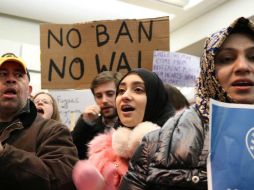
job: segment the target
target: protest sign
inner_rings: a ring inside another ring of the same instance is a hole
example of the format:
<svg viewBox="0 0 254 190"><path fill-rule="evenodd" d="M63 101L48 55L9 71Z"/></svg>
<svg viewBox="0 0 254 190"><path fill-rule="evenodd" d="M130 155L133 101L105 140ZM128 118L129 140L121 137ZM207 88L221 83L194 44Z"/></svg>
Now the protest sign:
<svg viewBox="0 0 254 190"><path fill-rule="evenodd" d="M53 96L56 101L58 105L59 110L62 122L63 123L70 128L71 131L73 127L74 127L76 122L79 117L84 111L87 106L95 104L94 96L93 95L90 89L86 89L88 90L50 90L50 94Z"/></svg>
<svg viewBox="0 0 254 190"><path fill-rule="evenodd" d="M41 61L41 73L42 89L80 89L88 88L93 78L99 73L105 70L119 71L125 73L129 71L133 68L142 67L152 70L153 50L169 50L169 17L159 17L161 18L143 19L138 20L134 19L103 21L97 21L88 23L68 24L41 24L40 29Z"/></svg>
<svg viewBox="0 0 254 190"><path fill-rule="evenodd" d="M200 69L200 58L195 56L190 55L181 53L165 51L154 51L153 64L153 71L158 74L158 75L162 80L165 83L173 84L180 87L194 87L196 83L197 76L199 75Z"/></svg>
<svg viewBox="0 0 254 190"><path fill-rule="evenodd" d="M224 103L213 100L211 100L210 107L210 116L210 154L208 160L208 182L209 190L253 190L254 184L253 175L254 177L254 105Z"/></svg>

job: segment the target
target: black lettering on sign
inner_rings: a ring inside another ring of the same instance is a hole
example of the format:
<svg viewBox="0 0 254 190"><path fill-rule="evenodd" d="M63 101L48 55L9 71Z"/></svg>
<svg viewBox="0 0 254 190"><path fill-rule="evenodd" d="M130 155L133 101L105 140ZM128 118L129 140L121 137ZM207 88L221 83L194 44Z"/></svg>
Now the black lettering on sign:
<svg viewBox="0 0 254 190"><path fill-rule="evenodd" d="M77 80L81 79L83 77L84 73L84 63L82 59L78 57L76 58L74 58L71 63L69 69L69 73L72 78L72 79ZM77 66L75 65L79 66L79 72L80 70L79 76L74 76L75 72L74 74L72 68L75 67Z"/></svg>
<svg viewBox="0 0 254 190"><path fill-rule="evenodd" d="M115 43L117 43L121 35L122 36L123 35L124 37L124 35L128 36L131 42L133 42L133 40L130 33L126 23L127 22L123 21L119 30L119 31L117 35L117 39L116 37Z"/></svg>
<svg viewBox="0 0 254 190"><path fill-rule="evenodd" d="M50 49L50 47L51 43L50 43L52 38L61 46L63 46L63 32L61 27L59 33L58 37L56 36L55 35L49 28L48 33L48 49Z"/></svg>
<svg viewBox="0 0 254 190"><path fill-rule="evenodd" d="M109 34L107 32L107 27L105 25L101 24L97 25L96 26L96 35L97 43L97 47L100 47L106 44L109 40Z"/></svg>
<svg viewBox="0 0 254 190"><path fill-rule="evenodd" d="M109 70L111 71L112 71L112 69L115 57L116 52L112 52L112 54L110 62L110 68L108 69L106 66L106 65L99 66L102 64L100 64L100 60L98 55L97 53L95 57L96 61L96 65L97 71L98 73Z"/></svg>
<svg viewBox="0 0 254 190"><path fill-rule="evenodd" d="M67 32L66 37L67 43L70 47L75 48L79 47L82 41L80 32L76 29L74 28L72 28ZM54 34L51 30L48 30L48 49L52 48L51 47L51 43L53 40L59 44L61 46L65 45L64 44L63 39L63 30L64 29L60 28L59 33L58 35ZM77 36L77 40L75 43L73 39L76 39L74 38L75 34Z"/></svg>
<svg viewBox="0 0 254 190"><path fill-rule="evenodd" d="M136 67L141 68L142 58L142 53L139 49L138 54L138 66Z"/></svg>
<svg viewBox="0 0 254 190"><path fill-rule="evenodd" d="M62 68L58 68L58 67L55 62L51 59L50 58L49 70L48 77L48 81L52 81L52 77L53 73L54 70L59 77L60 75L60 78L64 78L65 72L66 60L66 56L64 56L63 61Z"/></svg>
<svg viewBox="0 0 254 190"><path fill-rule="evenodd" d="M97 73L98 73L109 70L112 71L113 69L114 61L115 63L116 52L112 52L112 54L111 59L109 65L109 69L105 64L101 64L100 61L99 56L100 55L96 54L95 59L96 59L96 63ZM132 69L130 65L126 55L125 52L122 52L120 55L117 67L117 71L124 70L125 68L128 72L129 71ZM137 62L137 67L140 68L141 68L142 64L142 53L139 49L138 53Z"/></svg>
<svg viewBox="0 0 254 190"><path fill-rule="evenodd" d="M141 31L143 31L146 37L149 41L151 41L153 32L153 20L151 20L150 23L149 31L147 32L142 22L139 22L138 33L138 42L140 43L142 38L141 37L142 33L141 35Z"/></svg>
<svg viewBox="0 0 254 190"><path fill-rule="evenodd" d="M75 29L76 28L71 28L68 32L66 36L67 39L66 39L69 46L73 48L76 48L80 46L81 42L82 42L81 37L79 30ZM75 45L74 43L74 37L71 36L75 36L75 35L77 36L77 41Z"/></svg>
<svg viewBox="0 0 254 190"><path fill-rule="evenodd" d="M131 68L126 57L126 55L123 51L120 56L117 68L117 71L124 70L122 69L127 69L128 72L129 70L130 72Z"/></svg>

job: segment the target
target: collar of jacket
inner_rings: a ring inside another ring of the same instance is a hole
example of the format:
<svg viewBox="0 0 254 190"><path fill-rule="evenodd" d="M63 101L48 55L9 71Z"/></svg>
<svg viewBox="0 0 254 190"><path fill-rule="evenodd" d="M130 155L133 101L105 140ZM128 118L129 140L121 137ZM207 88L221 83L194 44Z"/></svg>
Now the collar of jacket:
<svg viewBox="0 0 254 190"><path fill-rule="evenodd" d="M13 118L13 121L18 120L20 120L21 121L23 126L26 127L30 126L33 122L35 119L37 115L37 110L35 105L32 101L28 99L27 103L23 109Z"/></svg>
<svg viewBox="0 0 254 190"><path fill-rule="evenodd" d="M142 122L137 125L136 127L132 128L122 127L122 126L116 129L112 136L112 147L116 154L122 157L127 159L131 158L134 153L134 152L141 142L143 137L148 133L155 130L160 129L160 128L161 127L156 124L149 121L145 121L147 122Z"/></svg>

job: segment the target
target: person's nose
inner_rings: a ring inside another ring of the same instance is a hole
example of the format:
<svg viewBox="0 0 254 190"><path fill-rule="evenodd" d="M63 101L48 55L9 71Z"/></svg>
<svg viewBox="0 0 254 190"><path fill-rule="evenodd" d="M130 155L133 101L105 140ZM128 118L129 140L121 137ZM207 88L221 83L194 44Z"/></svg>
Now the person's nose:
<svg viewBox="0 0 254 190"><path fill-rule="evenodd" d="M107 103L109 100L108 96L105 94L102 96L102 101L103 103Z"/></svg>
<svg viewBox="0 0 254 190"><path fill-rule="evenodd" d="M130 90L126 90L122 95L122 99L125 100L130 100L131 98L131 94Z"/></svg>
<svg viewBox="0 0 254 190"><path fill-rule="evenodd" d="M242 74L249 73L251 69L251 65L250 61L243 56L240 56L236 61L234 65L234 69L235 73L240 74Z"/></svg>
<svg viewBox="0 0 254 190"><path fill-rule="evenodd" d="M6 82L9 83L16 83L16 78L13 74L9 73L6 77Z"/></svg>

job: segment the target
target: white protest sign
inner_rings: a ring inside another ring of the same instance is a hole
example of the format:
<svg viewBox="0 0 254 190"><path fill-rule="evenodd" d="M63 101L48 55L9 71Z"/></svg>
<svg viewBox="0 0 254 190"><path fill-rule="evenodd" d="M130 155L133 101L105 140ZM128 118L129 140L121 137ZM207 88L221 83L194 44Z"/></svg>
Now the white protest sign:
<svg viewBox="0 0 254 190"><path fill-rule="evenodd" d="M50 94L54 97L58 104L58 106L60 113L62 122L66 125L72 130L78 118L85 109L87 106L95 104L95 101L92 93L90 89L85 89L87 90L50 90Z"/></svg>
<svg viewBox="0 0 254 190"><path fill-rule="evenodd" d="M194 87L196 83L196 80L199 74L200 70L200 58L195 56L190 55L181 53L165 51L154 51L153 60L153 70L161 79L164 83L167 83L175 85L181 87Z"/></svg>

